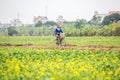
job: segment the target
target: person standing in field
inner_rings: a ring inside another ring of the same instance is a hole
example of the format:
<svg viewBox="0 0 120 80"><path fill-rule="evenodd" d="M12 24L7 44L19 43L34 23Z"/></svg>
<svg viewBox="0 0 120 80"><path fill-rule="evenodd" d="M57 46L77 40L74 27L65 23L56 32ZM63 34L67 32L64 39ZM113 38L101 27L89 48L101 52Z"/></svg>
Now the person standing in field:
<svg viewBox="0 0 120 80"><path fill-rule="evenodd" d="M61 35L59 34L63 33L63 29L62 31L60 24L57 24L57 28L55 30L56 44L60 44L61 45L62 39L60 37ZM60 40L60 43L59 42Z"/></svg>

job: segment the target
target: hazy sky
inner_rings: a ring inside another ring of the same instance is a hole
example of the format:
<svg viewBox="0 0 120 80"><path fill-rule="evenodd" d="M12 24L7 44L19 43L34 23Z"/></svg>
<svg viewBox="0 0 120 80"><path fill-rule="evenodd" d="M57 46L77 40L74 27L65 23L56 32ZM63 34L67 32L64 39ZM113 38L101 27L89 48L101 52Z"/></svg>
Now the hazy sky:
<svg viewBox="0 0 120 80"><path fill-rule="evenodd" d="M49 20L53 20L55 21L59 15L61 15L63 16L65 20L75 20L79 18L79 19L84 18L88 20L90 20L92 17L94 13L94 11L98 11L100 13L108 13L108 11L120 11L120 0L0 0L0 22L3 23L7 23L16 18L18 13L19 13L19 17L23 23L33 23L33 17L36 16L46 16L46 10L45 6L47 5L47 16Z"/></svg>

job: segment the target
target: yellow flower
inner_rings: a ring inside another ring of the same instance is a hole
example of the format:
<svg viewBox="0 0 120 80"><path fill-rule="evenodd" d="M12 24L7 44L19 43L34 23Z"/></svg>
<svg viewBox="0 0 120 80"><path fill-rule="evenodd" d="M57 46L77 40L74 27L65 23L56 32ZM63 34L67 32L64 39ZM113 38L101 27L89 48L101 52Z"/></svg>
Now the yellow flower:
<svg viewBox="0 0 120 80"><path fill-rule="evenodd" d="M111 75L113 74L113 71L109 71L108 74Z"/></svg>
<svg viewBox="0 0 120 80"><path fill-rule="evenodd" d="M40 73L41 76L44 76L45 74L46 68L42 67Z"/></svg>
<svg viewBox="0 0 120 80"><path fill-rule="evenodd" d="M58 62L62 62L62 61L61 57L59 60L58 58Z"/></svg>
<svg viewBox="0 0 120 80"><path fill-rule="evenodd" d="M79 74L79 72L77 71L73 71L74 76L78 76Z"/></svg>
<svg viewBox="0 0 120 80"><path fill-rule="evenodd" d="M104 58L103 61L106 62L107 62L107 58Z"/></svg>
<svg viewBox="0 0 120 80"><path fill-rule="evenodd" d="M16 64L15 67L15 74L18 76L20 72L20 68L18 64Z"/></svg>
<svg viewBox="0 0 120 80"><path fill-rule="evenodd" d="M39 76L35 76L35 79L39 80L37 79L41 78Z"/></svg>
<svg viewBox="0 0 120 80"><path fill-rule="evenodd" d="M0 72L2 75L6 75L6 71L4 71L0 70Z"/></svg>
<svg viewBox="0 0 120 80"><path fill-rule="evenodd" d="M106 77L106 79L104 80L111 80L111 78L110 77Z"/></svg>
<svg viewBox="0 0 120 80"><path fill-rule="evenodd" d="M101 76L105 76L106 73L103 71L101 72Z"/></svg>
<svg viewBox="0 0 120 80"><path fill-rule="evenodd" d="M6 59L6 63L9 63L11 61L8 59Z"/></svg>
<svg viewBox="0 0 120 80"><path fill-rule="evenodd" d="M9 80L7 76L5 76L5 80Z"/></svg>
<svg viewBox="0 0 120 80"><path fill-rule="evenodd" d="M56 80L53 76L51 79L52 80Z"/></svg>
<svg viewBox="0 0 120 80"><path fill-rule="evenodd" d="M85 78L83 79L85 80L89 80L89 78L87 77Z"/></svg>
<svg viewBox="0 0 120 80"><path fill-rule="evenodd" d="M96 73L95 72L92 74L92 78L95 78L96 77Z"/></svg>
<svg viewBox="0 0 120 80"><path fill-rule="evenodd" d="M47 68L43 67L42 66L41 71L46 71L46 69Z"/></svg>
<svg viewBox="0 0 120 80"><path fill-rule="evenodd" d="M41 49L40 52L43 53L44 51L44 49Z"/></svg>
<svg viewBox="0 0 120 80"><path fill-rule="evenodd" d="M17 60L18 59L14 58L12 60L13 64L15 62L17 62Z"/></svg>
<svg viewBox="0 0 120 80"><path fill-rule="evenodd" d="M115 75L115 76L120 75L120 68L118 68L117 70L116 68Z"/></svg>
<svg viewBox="0 0 120 80"><path fill-rule="evenodd" d="M6 54L4 55L9 56L9 53L7 52L4 53Z"/></svg>
<svg viewBox="0 0 120 80"><path fill-rule="evenodd" d="M117 60L113 59L115 60L112 60L112 63L117 63Z"/></svg>

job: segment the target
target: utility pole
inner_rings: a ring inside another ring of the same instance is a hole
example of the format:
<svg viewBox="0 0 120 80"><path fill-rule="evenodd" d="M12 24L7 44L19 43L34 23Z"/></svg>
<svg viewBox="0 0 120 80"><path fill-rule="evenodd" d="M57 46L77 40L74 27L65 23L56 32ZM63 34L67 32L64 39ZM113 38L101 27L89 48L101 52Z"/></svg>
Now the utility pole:
<svg viewBox="0 0 120 80"><path fill-rule="evenodd" d="M45 7L46 11L46 19L47 17L47 3Z"/></svg>

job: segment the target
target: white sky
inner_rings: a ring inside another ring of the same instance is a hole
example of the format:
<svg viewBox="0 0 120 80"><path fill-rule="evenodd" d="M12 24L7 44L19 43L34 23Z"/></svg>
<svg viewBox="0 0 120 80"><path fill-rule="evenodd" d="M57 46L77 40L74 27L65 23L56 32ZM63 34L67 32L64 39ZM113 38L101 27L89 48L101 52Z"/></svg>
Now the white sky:
<svg viewBox="0 0 120 80"><path fill-rule="evenodd" d="M94 13L94 11L98 11L100 13L108 13L108 11L120 11L120 0L0 0L0 22L3 23L7 23L16 18L18 13L19 13L20 18L23 23L33 23L33 17L36 16L44 16L46 15L46 11L45 7L47 4L47 16L49 20L53 20L55 21L59 15L61 15L65 18L64 19L69 21L78 19L84 18L88 20L90 20L92 17Z"/></svg>

